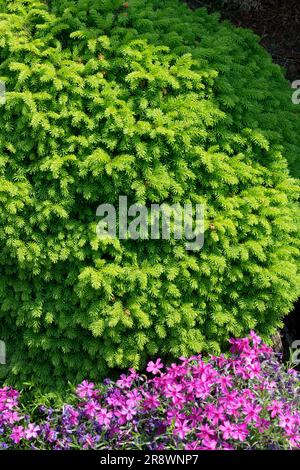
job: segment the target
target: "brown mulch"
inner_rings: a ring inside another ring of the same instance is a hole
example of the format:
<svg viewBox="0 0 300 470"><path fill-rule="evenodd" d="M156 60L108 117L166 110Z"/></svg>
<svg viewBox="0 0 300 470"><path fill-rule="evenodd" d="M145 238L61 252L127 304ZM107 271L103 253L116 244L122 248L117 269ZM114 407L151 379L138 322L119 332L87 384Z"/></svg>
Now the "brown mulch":
<svg viewBox="0 0 300 470"><path fill-rule="evenodd" d="M269 52L272 56L274 61L282 66L286 69L286 77L291 81L300 79L300 0L258 0L254 1L238 0L233 1L228 0L225 2L221 0L184 0L192 8L203 6L207 7L209 11L219 11L224 19L228 19L237 26L251 29L261 37L261 43ZM249 6L255 3L259 6ZM243 7L243 3L249 5Z"/></svg>

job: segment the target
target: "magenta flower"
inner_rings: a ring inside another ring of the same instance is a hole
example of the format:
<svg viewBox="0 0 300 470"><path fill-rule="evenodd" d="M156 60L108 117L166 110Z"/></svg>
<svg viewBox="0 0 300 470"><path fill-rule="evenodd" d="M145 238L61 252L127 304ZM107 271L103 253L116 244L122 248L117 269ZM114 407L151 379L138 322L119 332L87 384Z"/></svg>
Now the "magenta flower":
<svg viewBox="0 0 300 470"><path fill-rule="evenodd" d="M283 405L282 403L275 400L273 400L271 404L267 408L268 411L271 411L271 418L275 418L281 411L283 407Z"/></svg>
<svg viewBox="0 0 300 470"><path fill-rule="evenodd" d="M261 406L250 403L245 403L243 407L243 412L245 415L245 422L248 423L252 422L256 422L260 419L259 414L261 412L262 408Z"/></svg>
<svg viewBox="0 0 300 470"><path fill-rule="evenodd" d="M66 417L66 419L69 425L74 426L78 425L79 421L79 412L76 410L71 406L67 405L64 409L64 413Z"/></svg>
<svg viewBox="0 0 300 470"><path fill-rule="evenodd" d="M146 409L153 409L157 408L160 404L160 402L158 398L160 396L157 394L153 395L147 392L146 391L144 396L145 398L143 405L145 408Z"/></svg>
<svg viewBox="0 0 300 470"><path fill-rule="evenodd" d="M261 340L262 341L260 337L253 331L250 332L250 337L254 346L259 346L257 345L261 344Z"/></svg>
<svg viewBox="0 0 300 470"><path fill-rule="evenodd" d="M4 410L3 413L2 417L7 423L12 424L13 424L20 421L22 418L20 414L16 411L8 411Z"/></svg>
<svg viewBox="0 0 300 470"><path fill-rule="evenodd" d="M290 445L294 448L299 447L300 441L300 430L298 426L298 429L293 429L295 430L289 429L286 430L286 434L289 439L289 441Z"/></svg>
<svg viewBox="0 0 300 470"><path fill-rule="evenodd" d="M159 373L162 368L164 367L162 362L160 358L158 358L155 363L152 361L149 362L146 370L151 373L155 375Z"/></svg>
<svg viewBox="0 0 300 470"><path fill-rule="evenodd" d="M177 435L182 439L184 439L187 433L191 430L189 426L188 425L188 421L186 420L182 420L184 421L177 421L175 424L175 429L173 430L173 434L176 435Z"/></svg>
<svg viewBox="0 0 300 470"><path fill-rule="evenodd" d="M30 439L38 437L38 434L40 430L40 427L34 424L30 423L27 429L25 429L25 437L26 439Z"/></svg>
<svg viewBox="0 0 300 470"><path fill-rule="evenodd" d="M137 413L137 411L135 407L135 403L131 400L127 400L126 403L122 408L119 413L125 420L125 421L129 421L133 419L133 418Z"/></svg>
<svg viewBox="0 0 300 470"><path fill-rule="evenodd" d="M208 404L205 409L207 417L214 425L216 425L220 422L218 421L222 422L225 418L224 411L224 407L220 406L221 407L217 407L213 404Z"/></svg>
<svg viewBox="0 0 300 470"><path fill-rule="evenodd" d="M11 440L16 444L18 444L25 436L24 427L22 426L18 426L13 428L10 436Z"/></svg>
<svg viewBox="0 0 300 470"><path fill-rule="evenodd" d="M201 439L203 440L205 439L209 439L213 436L215 436L215 430L211 428L210 428L208 424L206 424L201 426L200 427L200 432L197 433L196 436Z"/></svg>
<svg viewBox="0 0 300 470"><path fill-rule="evenodd" d="M228 440L228 439L233 437L232 433L234 429L234 427L229 421L225 420L219 427L219 428L222 432L223 439Z"/></svg>
<svg viewBox="0 0 300 470"><path fill-rule="evenodd" d="M84 410L86 414L89 418L93 418L96 416L97 412L99 409L100 408L98 403L96 402L97 401L91 400L84 404Z"/></svg>
<svg viewBox="0 0 300 470"><path fill-rule="evenodd" d="M109 426L110 423L113 416L112 412L108 411L106 408L102 408L97 412L96 417L97 422L101 425Z"/></svg>
<svg viewBox="0 0 300 470"><path fill-rule="evenodd" d="M78 386L76 390L77 394L80 398L90 398L93 396L94 390L94 383L91 383L85 380L79 385Z"/></svg>
<svg viewBox="0 0 300 470"><path fill-rule="evenodd" d="M167 398L171 398L174 404L177 404L184 400L183 395L181 392L183 387L179 384L167 384L165 394Z"/></svg>
<svg viewBox="0 0 300 470"><path fill-rule="evenodd" d="M204 438L202 442L204 449L211 450L215 450L217 446L217 441L213 439L208 438Z"/></svg>
<svg viewBox="0 0 300 470"><path fill-rule="evenodd" d="M131 375L127 376L124 374L123 373L120 377L120 379L115 383L121 388L130 388L134 380L134 377Z"/></svg>
<svg viewBox="0 0 300 470"><path fill-rule="evenodd" d="M291 413L280 413L279 420L279 426L286 429L292 429L295 423L294 417L289 414Z"/></svg>
<svg viewBox="0 0 300 470"><path fill-rule="evenodd" d="M247 428L247 424L240 423L242 424L235 425L233 430L232 430L231 434L234 440L235 439L241 441L245 441L247 436L249 433L248 429Z"/></svg>
<svg viewBox="0 0 300 470"><path fill-rule="evenodd" d="M220 376L219 379L218 379L221 386L221 389L223 393L226 393L229 388L232 388L233 384L233 377L232 377L228 375L224 376Z"/></svg>

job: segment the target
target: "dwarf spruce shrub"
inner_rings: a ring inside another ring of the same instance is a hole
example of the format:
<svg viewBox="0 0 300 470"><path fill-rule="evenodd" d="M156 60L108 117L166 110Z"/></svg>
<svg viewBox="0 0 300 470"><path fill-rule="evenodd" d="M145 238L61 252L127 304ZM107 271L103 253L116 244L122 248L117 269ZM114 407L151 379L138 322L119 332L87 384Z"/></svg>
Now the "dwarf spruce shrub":
<svg viewBox="0 0 300 470"><path fill-rule="evenodd" d="M111 368L139 367L151 356L179 356L201 351L219 352L230 336L241 336L253 328L267 340L278 327L299 293L298 258L298 186L289 174L285 154L292 153L295 122L291 121L285 84L279 70L261 50L250 33L236 30L201 11L193 16L176 2L150 2L135 1L127 7L118 2L62 2L63 10L57 2L42 3L36 0L0 2L0 78L6 85L6 102L0 109L0 338L6 342L10 382L32 382L46 386L60 386L68 380L75 382L85 377L100 379ZM96 208L103 203L118 205L119 195L127 195L130 203L198 203L205 204L205 243L201 252L186 251L184 240L102 240L96 236ZM278 103L276 113L262 114L267 97ZM249 68L245 87L236 82L239 66L242 74ZM196 50L186 44L195 42L197 33L199 43ZM266 96L266 77L273 77ZM181 16L185 28L176 33ZM248 39L251 45L249 56L244 46ZM224 58L233 45L232 57Z"/></svg>
<svg viewBox="0 0 300 470"><path fill-rule="evenodd" d="M87 38L94 38L102 34L108 34L114 43L125 42L143 37L152 43L169 46L173 53L181 55L189 52L205 67L215 70L218 74L213 84L215 102L226 114L226 121L232 131L239 133L245 128L260 131L271 143L281 145L281 152L289 162L291 173L300 178L300 106L292 103L293 90L284 78L281 68L273 63L271 57L259 43L259 39L252 31L236 27L227 22L220 23L218 14L210 15L203 9L192 11L179 0L132 0L125 2L118 0L51 0L52 8L61 19L59 28L67 34L74 29L79 31ZM222 135L226 143L226 135Z"/></svg>

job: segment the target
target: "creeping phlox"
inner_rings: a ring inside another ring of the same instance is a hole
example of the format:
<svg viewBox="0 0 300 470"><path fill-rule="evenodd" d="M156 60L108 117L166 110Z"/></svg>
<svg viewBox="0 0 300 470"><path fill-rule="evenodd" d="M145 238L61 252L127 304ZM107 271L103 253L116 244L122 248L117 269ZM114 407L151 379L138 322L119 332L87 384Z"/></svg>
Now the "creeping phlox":
<svg viewBox="0 0 300 470"><path fill-rule="evenodd" d="M146 375L142 375L131 369L114 382L107 378L99 388L93 383L84 381L77 387L73 402L57 409L41 406L35 414L35 423L23 410L19 393L8 386L0 389L0 444L2 448L65 449L79 448L86 449L184 449L188 450L209 449L289 449L300 448L300 375L293 370L287 370L267 345L252 331L249 337L241 339L231 339L230 354L203 358L199 354L188 358L180 357L178 363L165 367L160 359L148 363Z"/></svg>

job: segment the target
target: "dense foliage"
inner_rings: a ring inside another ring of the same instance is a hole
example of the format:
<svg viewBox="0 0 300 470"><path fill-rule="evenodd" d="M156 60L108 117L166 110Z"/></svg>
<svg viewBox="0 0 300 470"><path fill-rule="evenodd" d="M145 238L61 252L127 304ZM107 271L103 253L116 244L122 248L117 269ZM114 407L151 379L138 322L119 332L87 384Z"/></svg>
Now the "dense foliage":
<svg viewBox="0 0 300 470"><path fill-rule="evenodd" d="M114 382L107 380L99 389L92 383L85 381L77 387L76 395L69 404L49 406L49 398L42 405L40 400L28 407L18 392L8 387L0 389L0 448L32 449L149 449L153 450L172 449L199 450L232 449L300 449L300 387L299 374L291 370L286 372L269 348L262 344L260 339L252 332L251 337L232 341L231 356L212 357L206 362L199 356L194 356L165 368L160 359L148 364L147 370L152 378L137 374L133 369Z"/></svg>
<svg viewBox="0 0 300 470"><path fill-rule="evenodd" d="M87 39L96 37L100 34L108 34L114 43L127 42L133 39L146 38L150 43L168 45L174 54L192 53L193 57L200 61L202 70L205 66L218 72L213 84L214 98L220 109L226 113L226 122L232 131L239 133L246 128L250 128L263 134L271 143L281 145L284 156L288 159L293 176L300 177L300 106L293 105L291 99L292 93L280 67L273 64L270 56L259 43L259 39L252 31L235 27L228 22L220 23L218 14L208 15L204 9L192 11L178 0L132 0L128 2L117 0L51 0L51 7L61 17L60 26L66 33L73 30L81 31ZM221 132L220 141L227 145L227 133Z"/></svg>
<svg viewBox="0 0 300 470"><path fill-rule="evenodd" d="M40 2L36 0L15 0L0 3L0 76L7 86L6 104L0 108L0 338L6 342L11 381L32 380L50 386L89 377L93 379L111 368L138 367L156 355L186 356L202 350L218 352L231 335L242 336L253 328L266 339L273 333L299 293L297 221L297 209L294 204L298 191L295 180L291 179L279 144L285 142L284 155L294 155L295 134L284 81L278 68L272 64L250 33L236 30L201 11L194 16L176 2L164 2L165 9L156 1L134 1L124 6L118 1L94 2L69 2ZM184 241L138 241L100 240L96 235L96 207L103 202L117 204L119 195L127 195L130 203L206 203L205 246L200 252L185 251ZM188 42L199 43L193 52Z"/></svg>

